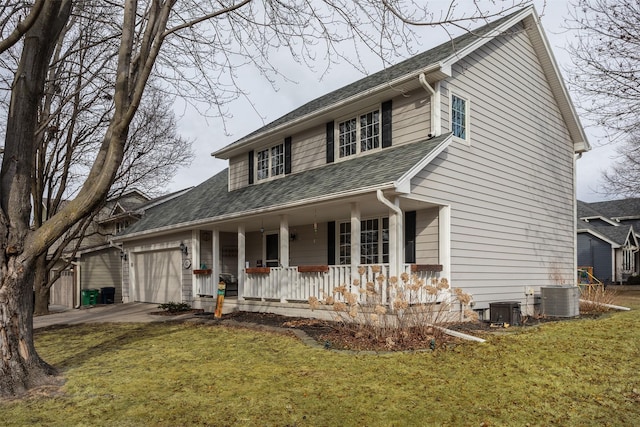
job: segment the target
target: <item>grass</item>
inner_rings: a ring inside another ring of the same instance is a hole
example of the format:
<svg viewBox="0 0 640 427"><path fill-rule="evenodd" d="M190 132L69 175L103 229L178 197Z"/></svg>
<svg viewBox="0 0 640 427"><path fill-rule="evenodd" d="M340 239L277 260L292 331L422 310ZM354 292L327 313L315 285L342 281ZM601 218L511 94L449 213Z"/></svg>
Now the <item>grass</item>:
<svg viewBox="0 0 640 427"><path fill-rule="evenodd" d="M636 311L607 314L600 318L548 323L538 327L490 336L486 344L465 343L447 351L374 355L341 353L307 347L290 336L215 326L180 324L142 324L83 325L36 332L36 345L45 359L62 370L67 380L60 394L49 396L38 395L18 401L0 403L0 426L42 425L55 426L84 425L135 426L218 425L337 426L444 425L459 426L546 425L581 426L598 425L635 425L640 417L640 317ZM640 309L640 292L628 301Z"/></svg>

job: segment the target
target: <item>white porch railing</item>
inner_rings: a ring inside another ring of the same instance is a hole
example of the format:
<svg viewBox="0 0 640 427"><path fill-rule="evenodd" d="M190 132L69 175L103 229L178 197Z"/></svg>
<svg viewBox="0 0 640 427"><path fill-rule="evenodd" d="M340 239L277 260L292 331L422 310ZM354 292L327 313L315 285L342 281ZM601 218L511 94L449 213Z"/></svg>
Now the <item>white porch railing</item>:
<svg viewBox="0 0 640 427"><path fill-rule="evenodd" d="M334 289L339 286L351 284L351 266L338 266L324 266L324 271L304 271L299 271L298 267L273 267L266 269L249 269L245 274L243 297L247 299L257 299L265 301L296 302L307 302L310 296L321 298L325 296L333 296ZM374 272L374 265L363 265L364 270L360 280L363 284L367 281L374 281L381 273L386 279L383 288L386 290L388 283L388 266L379 264L380 271ZM429 295L424 291L411 293L411 303L441 301L448 296L447 292L435 296ZM411 275L415 274L429 284L432 278L439 278L439 271L425 271L411 272L411 264L404 264L404 271ZM215 289L212 284L202 284L202 289ZM386 291L382 294L383 302L387 300Z"/></svg>
<svg viewBox="0 0 640 427"><path fill-rule="evenodd" d="M195 295L200 296L213 296L217 295L218 285L218 280L214 280L213 274L194 274L195 288Z"/></svg>

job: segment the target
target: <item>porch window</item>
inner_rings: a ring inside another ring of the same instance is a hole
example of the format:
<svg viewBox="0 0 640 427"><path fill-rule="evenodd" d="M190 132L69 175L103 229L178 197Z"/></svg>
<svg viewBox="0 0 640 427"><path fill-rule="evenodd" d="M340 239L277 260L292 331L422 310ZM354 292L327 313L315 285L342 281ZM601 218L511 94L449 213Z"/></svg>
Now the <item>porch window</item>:
<svg viewBox="0 0 640 427"><path fill-rule="evenodd" d="M380 147L380 110L375 110L349 119L338 123L338 149L340 158L351 156L363 152Z"/></svg>
<svg viewBox="0 0 640 427"><path fill-rule="evenodd" d="M278 144L278 145L257 152L257 161L256 174L258 180L263 180L272 177L284 174L285 164L285 155L284 144Z"/></svg>
<svg viewBox="0 0 640 427"><path fill-rule="evenodd" d="M389 253L389 218L376 218L361 221L361 255L360 264L367 264L388 263ZM351 253L351 226L350 222L340 223L339 234L339 251L340 255L339 264L346 265L351 263L350 255Z"/></svg>
<svg viewBox="0 0 640 427"><path fill-rule="evenodd" d="M455 95L451 95L451 130L454 136L463 139L467 140L467 130L468 126L467 119L467 101L464 99Z"/></svg>

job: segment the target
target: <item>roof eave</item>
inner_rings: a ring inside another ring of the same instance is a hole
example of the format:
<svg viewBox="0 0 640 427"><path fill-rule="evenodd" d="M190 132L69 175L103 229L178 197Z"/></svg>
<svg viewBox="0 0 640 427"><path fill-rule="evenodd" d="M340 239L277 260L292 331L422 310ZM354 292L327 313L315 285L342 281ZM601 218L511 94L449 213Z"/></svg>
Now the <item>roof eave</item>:
<svg viewBox="0 0 640 427"><path fill-rule="evenodd" d="M329 194L312 198L301 199L291 202L267 207L232 213L215 217L205 218L177 224L168 225L147 230L116 236L112 240L115 242L124 242L163 233L182 231L206 224L219 223L233 221L239 219L293 208L327 201L336 199L349 198L368 193L375 193L378 189L383 190L396 189L394 182L383 183L342 192Z"/></svg>
<svg viewBox="0 0 640 427"><path fill-rule="evenodd" d="M423 73L427 75L428 79L435 81L441 80L451 75L451 71L450 67L443 66L441 62L438 62L419 69L388 82L368 89L357 94L321 108L310 113L299 117L257 134L250 137L240 143L233 143L215 152L211 153L211 156L226 160L236 155L244 153L249 146L262 139L270 137L287 129L306 122L326 116L328 117L333 114L339 109L370 97L388 92L399 93L403 92L401 86L415 80L415 86L419 88L418 76Z"/></svg>
<svg viewBox="0 0 640 427"><path fill-rule="evenodd" d="M411 193L411 180L430 163L443 151L447 148L452 140L452 134L449 134L444 140L427 155L418 162L394 183L397 192L407 194Z"/></svg>

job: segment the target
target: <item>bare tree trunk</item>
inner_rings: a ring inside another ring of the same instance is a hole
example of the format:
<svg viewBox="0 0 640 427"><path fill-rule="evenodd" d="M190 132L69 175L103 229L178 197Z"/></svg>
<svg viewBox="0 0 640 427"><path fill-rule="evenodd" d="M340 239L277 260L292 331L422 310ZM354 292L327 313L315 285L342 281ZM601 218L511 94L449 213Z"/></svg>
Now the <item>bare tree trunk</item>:
<svg viewBox="0 0 640 427"><path fill-rule="evenodd" d="M2 267L4 274L0 283L0 396L12 396L19 395L31 388L41 385L55 383L55 370L40 358L35 349L33 338L32 316L33 300L33 292L30 285L33 281L33 275L34 269L28 264L16 262L16 258L12 257Z"/></svg>
<svg viewBox="0 0 640 427"><path fill-rule="evenodd" d="M51 289L47 275L48 274L47 265L46 253L37 257L35 262L34 283L34 295L35 304L33 312L35 316L37 316L49 314L50 290Z"/></svg>
<svg viewBox="0 0 640 427"><path fill-rule="evenodd" d="M32 387L53 382L53 369L38 356L33 341L33 294L35 259L47 249L36 249L29 246L31 202L31 177L35 160L35 134L39 103L41 99L46 74L55 43L71 12L71 2L66 0L51 1L46 3L33 26L25 35L22 53L13 83L0 179L0 383L0 396L15 396Z"/></svg>

